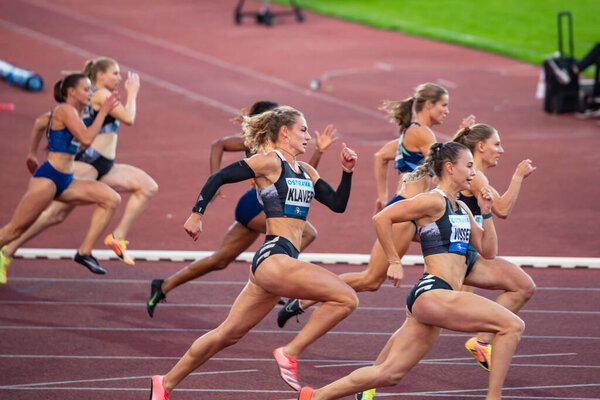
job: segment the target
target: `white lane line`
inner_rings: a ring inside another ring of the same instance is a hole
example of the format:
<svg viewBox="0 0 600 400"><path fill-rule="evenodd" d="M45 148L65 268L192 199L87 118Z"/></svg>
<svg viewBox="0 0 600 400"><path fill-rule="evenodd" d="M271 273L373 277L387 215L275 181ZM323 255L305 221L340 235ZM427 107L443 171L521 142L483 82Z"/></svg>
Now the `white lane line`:
<svg viewBox="0 0 600 400"><path fill-rule="evenodd" d="M432 359L422 359L419 363L430 364L445 364L472 365L473 357L460 357L458 358ZM349 365L347 366L356 365L372 365L374 361L359 361L345 362L341 364L334 360L328 360L328 364L316 365L315 368L325 368L342 366ZM526 355L528 354L514 355L512 359L521 358L551 357L572 356L578 355L576 353L547 353L545 354L534 354ZM459 363L459 361L471 361L468 363ZM600 368L600 366L591 366L594 368ZM580 366L584 368L589 366Z"/></svg>
<svg viewBox="0 0 600 400"><path fill-rule="evenodd" d="M99 278L61 278L49 277L45 278L39 277L11 277L9 283L14 281L23 282L29 282L52 281L58 283L78 283L119 284L131 284L133 283L150 285L151 279L121 279ZM244 280L216 281L218 280L195 280L186 283L186 285L246 285L248 281ZM600 291L600 287L538 287L534 290L539 291ZM412 288L413 284L403 284L400 288ZM389 288L394 286L390 284L383 284L382 287Z"/></svg>
<svg viewBox="0 0 600 400"><path fill-rule="evenodd" d="M195 101L197 101L213 107L230 114L237 114L239 109L182 87L143 72L137 69L121 64L124 69L135 70L144 81L162 88L166 89ZM25 35L52 45L61 48L68 50L84 58L90 59L98 57L98 55L63 41L16 24L0 19L0 24L6 28L17 31Z"/></svg>
<svg viewBox="0 0 600 400"><path fill-rule="evenodd" d="M35 305L58 306L72 306L115 307L131 307L138 308L145 307L145 303L139 302L134 303L114 302L58 301L28 300L0 300L0 305ZM228 308L233 307L231 303L227 304L183 303L163 303L160 308L172 307L179 308ZM592 315L600 315L600 311L575 311L553 310L522 310L518 312L521 313L565 314ZM359 307L355 310L360 311L405 311L404 307Z"/></svg>
<svg viewBox="0 0 600 400"><path fill-rule="evenodd" d="M210 331L210 329L187 328L165 328L135 327L104 327L46 326L5 325L0 327L0 330L8 330L39 331L43 330L52 331L90 331L94 332L98 331L113 332L176 332L201 333ZM587 337L581 336L560 336L538 335L523 335L521 339L578 340L600 340L600 337L591 336ZM349 331L329 331L326 335L339 335L386 336L391 336L394 332L371 332ZM248 333L261 334L285 334L296 335L300 331L264 330L253 330ZM440 335L443 337L469 337L473 334L461 333L445 333Z"/></svg>
<svg viewBox="0 0 600 400"><path fill-rule="evenodd" d="M101 378L93 379L75 380L63 381L22 384L9 385L5 386L0 386L0 388L4 388L8 387L12 388L29 387L52 385L57 385L79 383L100 382L119 381L126 380L145 379L149 379L153 376L133 376L131 377ZM245 370L217 371L212 371L192 373L189 375L217 375L239 373L260 372L256 369L247 369Z"/></svg>
<svg viewBox="0 0 600 400"><path fill-rule="evenodd" d="M109 30L120 35L143 42L148 45L153 46L194 59L250 78L254 80L262 81L297 93L343 107L380 120L386 119L382 113L318 92L312 91L276 77L213 57L166 40L141 33L113 24L107 21L76 13L72 8L64 8L53 4L32 0L20 0L26 3L61 14L67 18L74 19L82 23L95 26L103 31ZM234 114L238 113L240 109L236 109Z"/></svg>

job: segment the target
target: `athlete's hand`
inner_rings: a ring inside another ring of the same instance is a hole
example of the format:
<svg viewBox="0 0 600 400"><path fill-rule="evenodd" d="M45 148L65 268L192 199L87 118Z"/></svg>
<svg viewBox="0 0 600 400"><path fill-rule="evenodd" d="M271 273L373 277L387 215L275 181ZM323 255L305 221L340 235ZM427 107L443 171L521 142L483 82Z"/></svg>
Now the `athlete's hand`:
<svg viewBox="0 0 600 400"><path fill-rule="evenodd" d="M342 148L340 156L341 156L341 160L344 171L348 172L352 172L355 166L358 157L356 153L351 149L347 147L345 143L342 143Z"/></svg>
<svg viewBox="0 0 600 400"><path fill-rule="evenodd" d="M475 124L476 122L476 117L472 114L464 118L459 126L459 130L465 128L465 127L469 127Z"/></svg>
<svg viewBox="0 0 600 400"><path fill-rule="evenodd" d="M400 287L402 279L403 279L403 268L402 264L398 263L390 263L387 271L387 275L388 279L392 281L393 286L397 288Z"/></svg>
<svg viewBox="0 0 600 400"><path fill-rule="evenodd" d="M537 169L532 165L532 161L528 159L521 161L518 165L514 174L515 177L525 178L527 177Z"/></svg>
<svg viewBox="0 0 600 400"><path fill-rule="evenodd" d="M314 132L315 136L315 140L318 151L322 152L326 150L330 145L339 138L335 136L337 131L330 123L325 129L321 135L318 131Z"/></svg>
<svg viewBox="0 0 600 400"><path fill-rule="evenodd" d="M379 198L376 201L374 215L381 211L385 206L387 202L387 201L384 200Z"/></svg>
<svg viewBox="0 0 600 400"><path fill-rule="evenodd" d="M133 95L138 93L140 86L140 82L139 75L136 73L129 71L128 74L127 80L126 80L124 85L128 95Z"/></svg>
<svg viewBox="0 0 600 400"><path fill-rule="evenodd" d="M39 163L36 156L31 154L29 154L26 159L26 163L27 167L31 174L33 174L38 167L39 165Z"/></svg>
<svg viewBox="0 0 600 400"><path fill-rule="evenodd" d="M202 230L202 215L193 211L192 213L185 223L184 228L188 235L193 238L194 241L197 241Z"/></svg>
<svg viewBox="0 0 600 400"><path fill-rule="evenodd" d="M488 187L485 186L481 188L480 192L477 196L477 200L482 214L487 214L491 212L494 198L492 190Z"/></svg>

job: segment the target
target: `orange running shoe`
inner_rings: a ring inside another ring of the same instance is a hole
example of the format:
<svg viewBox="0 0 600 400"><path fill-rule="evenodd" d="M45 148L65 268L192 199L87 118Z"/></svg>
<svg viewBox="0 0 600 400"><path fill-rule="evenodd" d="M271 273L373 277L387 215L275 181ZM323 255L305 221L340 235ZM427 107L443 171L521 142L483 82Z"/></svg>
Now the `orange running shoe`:
<svg viewBox="0 0 600 400"><path fill-rule="evenodd" d="M169 400L169 396L164 387L163 380L164 382L164 376L154 375L151 381L151 391L149 400Z"/></svg>
<svg viewBox="0 0 600 400"><path fill-rule="evenodd" d="M297 360L292 357L288 357L284 352L284 347L281 347L274 350L273 354L279 368L281 378L285 381L284 382L297 391L301 390L297 377Z"/></svg>
<svg viewBox="0 0 600 400"><path fill-rule="evenodd" d="M310 400L314 391L315 390L311 387L302 387L299 394L298 400Z"/></svg>
<svg viewBox="0 0 600 400"><path fill-rule="evenodd" d="M471 337L465 344L465 348L475 357L479 364L484 369L489 372L491 367L491 351L492 347L491 344L479 342L476 337Z"/></svg>
<svg viewBox="0 0 600 400"><path fill-rule="evenodd" d="M110 233L112 234L107 235L104 241L105 245L111 248L115 253L119 259L129 265L134 265L135 263L127 254L126 252L128 241L124 240L119 240L114 237L114 234Z"/></svg>

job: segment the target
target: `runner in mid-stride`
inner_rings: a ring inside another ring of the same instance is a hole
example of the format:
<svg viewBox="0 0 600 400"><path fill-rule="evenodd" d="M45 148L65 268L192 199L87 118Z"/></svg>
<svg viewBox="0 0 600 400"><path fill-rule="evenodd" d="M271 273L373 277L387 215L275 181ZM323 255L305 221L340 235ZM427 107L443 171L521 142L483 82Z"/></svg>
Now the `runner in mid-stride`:
<svg viewBox="0 0 600 400"><path fill-rule="evenodd" d="M310 299L323 302L312 314L304 329L286 346L275 350L274 355L284 381L296 390L301 390L296 373L298 356L305 348L331 329L353 311L359 303L355 292L336 275L319 266L298 260L298 251L311 201L314 198L336 212L344 212L350 195L352 173L357 159L357 154L343 143L341 152L342 178L337 190L321 179L315 169L305 163L296 161L296 156L305 152L310 138L306 121L302 113L294 108L282 106L252 117L246 117L242 125L248 146L256 155L225 167L211 176L202 189L192 213L184 225L185 230L196 241L202 229L202 217L209 202L223 184L255 179L267 219L267 237L253 259L249 281L235 301L225 321L215 329L198 338L174 367L164 376L156 375L152 377L151 400L168 399L169 393L187 376L221 350L236 343L271 311L282 296ZM275 149L265 154L259 153L271 142Z"/></svg>

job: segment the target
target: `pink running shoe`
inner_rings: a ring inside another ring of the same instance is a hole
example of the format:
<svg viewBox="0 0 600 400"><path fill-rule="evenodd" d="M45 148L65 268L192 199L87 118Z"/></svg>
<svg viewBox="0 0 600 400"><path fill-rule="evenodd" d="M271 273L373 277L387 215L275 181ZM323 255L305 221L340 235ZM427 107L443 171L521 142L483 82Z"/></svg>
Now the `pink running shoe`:
<svg viewBox="0 0 600 400"><path fill-rule="evenodd" d="M310 400L314 391L315 390L311 387L302 387L300 392L299 395L298 400Z"/></svg>
<svg viewBox="0 0 600 400"><path fill-rule="evenodd" d="M273 354L279 368L281 378L285 381L284 382L297 391L301 391L301 387L298 381L297 376L297 360L292 357L288 357L284 352L284 347L281 347L274 350Z"/></svg>
<svg viewBox="0 0 600 400"><path fill-rule="evenodd" d="M151 392L149 400L169 400L169 396L165 389L163 384L164 376L154 375L151 382Z"/></svg>

